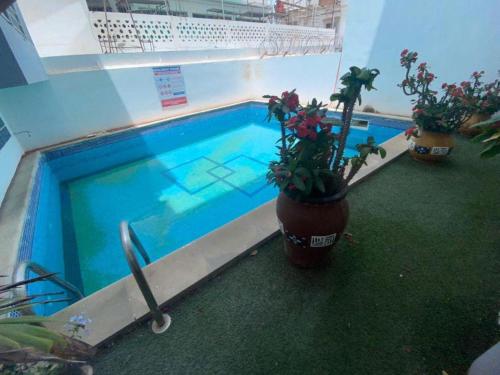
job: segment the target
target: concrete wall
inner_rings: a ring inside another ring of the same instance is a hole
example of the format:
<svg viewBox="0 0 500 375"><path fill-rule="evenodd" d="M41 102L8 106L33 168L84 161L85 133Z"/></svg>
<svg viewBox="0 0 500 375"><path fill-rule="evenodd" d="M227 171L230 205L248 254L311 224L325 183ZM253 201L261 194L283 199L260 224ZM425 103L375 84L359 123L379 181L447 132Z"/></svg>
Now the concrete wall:
<svg viewBox="0 0 500 375"><path fill-rule="evenodd" d="M12 133L11 129L7 126L11 133L11 137L7 142L0 150L0 206L2 202L11 180L15 172L20 159L24 151L23 150L16 138Z"/></svg>
<svg viewBox="0 0 500 375"><path fill-rule="evenodd" d="M32 136L21 135L19 140L26 149L33 149L103 130L151 121L171 115L202 109L250 98L253 91L253 75L251 66L247 61L227 62L183 65L182 70L184 75L189 105L162 110L154 82L152 69L148 67L106 70L72 73L52 76L49 81L0 91L0 109L5 119L15 131L29 131Z"/></svg>
<svg viewBox="0 0 500 375"><path fill-rule="evenodd" d="M262 60L257 60L254 65L256 82L254 91L255 97L260 97L265 94L273 94L277 95L286 90L296 89L301 101L310 101L313 97L328 103L334 87L336 74L340 60L340 53L333 54L302 56L297 56L282 58L273 58Z"/></svg>
<svg viewBox="0 0 500 375"><path fill-rule="evenodd" d="M30 34L41 57L50 56L54 56L88 54L95 54L101 52L98 41L93 34L91 28L88 8L85 0L18 0L17 2L21 10ZM64 35L60 32L64 29Z"/></svg>
<svg viewBox="0 0 500 375"><path fill-rule="evenodd" d="M16 4L14 4L9 9L10 18L7 18L7 11L4 16L0 16L0 88L10 87L30 83L41 81L47 79L46 73L35 48L31 40L22 16Z"/></svg>
<svg viewBox="0 0 500 375"><path fill-rule="evenodd" d="M338 55L321 55L317 56L276 58L192 64L182 65L189 105L162 110L150 67L125 68L69 73L51 76L48 81L26 86L0 90L0 110L15 132L29 131L31 135L21 134L19 139L23 147L28 150L41 147L104 130L152 121L172 115L181 114L254 98L270 93L275 94L296 88L304 101L315 96L325 100L331 94ZM309 67L304 70L304 63Z"/></svg>
<svg viewBox="0 0 500 375"><path fill-rule="evenodd" d="M399 53L405 48L418 51L421 62L426 61L438 78L434 87L438 90L443 82L460 82L468 78L474 70L486 70L486 80L494 80L500 67L500 49L498 45L500 38L500 23L497 18L500 13L500 2L496 0L443 0L439 1L429 0L410 1L392 0L348 0L347 22L344 40L342 71L346 71L351 65L366 66L380 69L381 75L376 79L375 86L379 91L363 94L364 104L370 104L383 113L402 114L410 114L410 99L404 96L396 84L402 81L404 72L399 63Z"/></svg>

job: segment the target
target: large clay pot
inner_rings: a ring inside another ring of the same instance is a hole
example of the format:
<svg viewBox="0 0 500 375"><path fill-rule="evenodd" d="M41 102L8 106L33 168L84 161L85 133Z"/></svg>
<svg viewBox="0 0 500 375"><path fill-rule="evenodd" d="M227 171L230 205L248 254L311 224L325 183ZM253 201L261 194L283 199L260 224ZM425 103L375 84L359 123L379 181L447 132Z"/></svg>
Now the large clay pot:
<svg viewBox="0 0 500 375"><path fill-rule="evenodd" d="M459 129L459 132L463 135L468 137L472 137L477 135L481 133L481 130L477 128L473 128L472 126L480 122L488 120L490 117L490 115L484 114L475 114L470 117L470 119L463 123Z"/></svg>
<svg viewBox="0 0 500 375"><path fill-rule="evenodd" d="M348 218L348 203L345 197L347 192L345 190L340 193L330 197L302 202L293 199L284 193L280 193L277 202L277 214L284 240L285 250L291 262L297 266L309 268L321 265L327 260L327 256L341 236L346 226Z"/></svg>
<svg viewBox="0 0 500 375"><path fill-rule="evenodd" d="M410 154L414 159L418 160L434 162L444 160L450 153L454 146L454 140L451 134L421 130L420 129L418 137L412 137L409 146L409 150Z"/></svg>

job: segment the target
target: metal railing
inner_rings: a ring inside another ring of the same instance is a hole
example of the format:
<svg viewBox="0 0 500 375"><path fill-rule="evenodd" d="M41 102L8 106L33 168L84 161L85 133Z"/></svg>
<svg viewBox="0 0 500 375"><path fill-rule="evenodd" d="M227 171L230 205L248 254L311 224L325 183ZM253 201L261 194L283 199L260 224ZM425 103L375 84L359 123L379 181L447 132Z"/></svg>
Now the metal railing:
<svg viewBox="0 0 500 375"><path fill-rule="evenodd" d="M171 317L167 314L162 313L149 285L136 258L133 248L135 246L146 264L150 264L151 262L148 255L131 226L125 221L120 222L120 234L122 246L126 257L127 262L143 296L151 312L153 318L152 329L154 333L161 333L167 330L171 323Z"/></svg>
<svg viewBox="0 0 500 375"><path fill-rule="evenodd" d="M28 272L30 271L40 276L50 275L45 280L49 281L55 284L73 295L76 300L84 298L84 296L80 290L75 286L69 282L59 277L55 274L49 271L42 266L35 262L29 261L23 261L18 264L14 273L14 277L13 282L18 283L28 279ZM28 296L26 285L21 285L15 292L17 295L24 296ZM29 313L34 313L32 309L28 307ZM59 300L54 302L60 302Z"/></svg>

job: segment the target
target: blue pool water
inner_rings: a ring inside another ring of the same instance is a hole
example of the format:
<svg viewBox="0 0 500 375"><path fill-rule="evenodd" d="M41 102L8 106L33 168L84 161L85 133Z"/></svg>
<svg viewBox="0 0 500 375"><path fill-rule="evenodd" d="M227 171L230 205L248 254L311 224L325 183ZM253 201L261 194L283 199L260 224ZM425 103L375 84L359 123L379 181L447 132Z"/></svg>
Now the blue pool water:
<svg viewBox="0 0 500 375"><path fill-rule="evenodd" d="M20 252L20 259L31 259L51 270L57 272L88 295L129 274L129 270L120 246L118 227L121 220L128 220L153 260L160 258L276 197L278 191L265 182L268 162L276 158L276 141L279 137L279 125L275 122L267 123L265 119L267 108L259 104L247 104L84 142L44 153L39 166ZM352 129L348 139L348 155L353 155L355 144L363 142L372 134L379 144L398 134L409 125L405 122L367 116L356 116L370 120L368 129ZM47 315L63 307L63 303L39 306L38 312ZM44 283L31 288L30 292L55 291L56 287Z"/></svg>

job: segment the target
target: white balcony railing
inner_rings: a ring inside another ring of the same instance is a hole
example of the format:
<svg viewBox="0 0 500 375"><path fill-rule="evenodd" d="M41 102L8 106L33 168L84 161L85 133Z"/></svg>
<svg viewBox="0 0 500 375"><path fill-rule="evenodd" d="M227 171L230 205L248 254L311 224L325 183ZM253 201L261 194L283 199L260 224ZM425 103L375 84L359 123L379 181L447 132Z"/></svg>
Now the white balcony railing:
<svg viewBox="0 0 500 375"><path fill-rule="evenodd" d="M93 30L100 43L103 53L158 51L198 50L217 49L234 49L251 48L258 49L261 55L323 53L333 51L339 47L335 42L335 30L319 28L274 24L258 23L170 16L109 12L90 12L91 21Z"/></svg>

